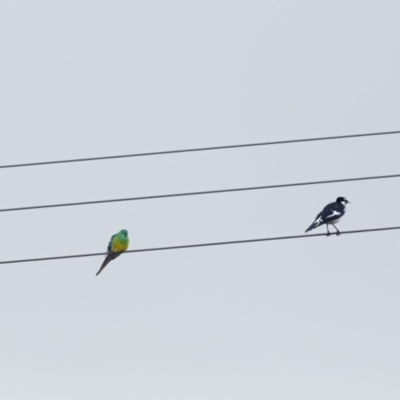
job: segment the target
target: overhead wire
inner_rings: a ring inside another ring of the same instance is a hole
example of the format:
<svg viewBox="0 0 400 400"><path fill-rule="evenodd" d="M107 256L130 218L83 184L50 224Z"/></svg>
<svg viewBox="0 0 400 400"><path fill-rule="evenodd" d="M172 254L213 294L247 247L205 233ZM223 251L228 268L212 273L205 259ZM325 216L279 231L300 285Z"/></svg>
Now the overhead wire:
<svg viewBox="0 0 400 400"><path fill-rule="evenodd" d="M394 178L399 178L400 174L394 174L392 175L385 175L349 178L329 180L303 182L260 186L224 189L201 191L165 194L134 197L99 200L76 202L42 205L18 207L0 209L0 213L3 212L22 211L54 208L78 206L122 202L159 199L193 196L228 193L270 189L274 189L305 186L312 185L329 184L350 182L359 181L376 180Z"/></svg>
<svg viewBox="0 0 400 400"><path fill-rule="evenodd" d="M311 142L331 140L347 139L369 137L400 134L400 131L389 131L385 132L381 132L358 134L332 136L285 140L251 143L205 147L158 151L107 156L78 158L59 160L24 163L0 165L0 169L5 169L23 167L43 166L48 165L96 161L118 159L138 157L152 156L199 152L222 150L264 146L290 144Z"/></svg>
<svg viewBox="0 0 400 400"><path fill-rule="evenodd" d="M228 245L233 245L263 242L313 238L327 236L325 232L320 234L309 234L274 237L253 239L238 240L219 242L213 242L194 244L172 246L148 248L129 250L123 253L138 253L162 251L209 247ZM79 254L62 256L46 257L0 261L0 265L22 263L57 260L88 257L103 256L108 253L103 252L97 253ZM400 230L400 226L395 226L393 227L389 227L366 229L343 231L340 233L343 235L376 232ZM333 237L336 234L332 234Z"/></svg>
<svg viewBox="0 0 400 400"><path fill-rule="evenodd" d="M116 159L173 154L195 152L232 149L262 146L300 143L329 140L344 139L378 136L399 134L400 131L391 131L371 133L298 139L278 141L207 147L140 153L99 157L93 157L59 160L16 164L0 165L0 169L37 166ZM66 203L0 209L0 212L23 211L28 210L52 208L120 202L157 199L190 196L227 193L231 192L235 192L293 187L312 185L326 184L394 178L400 177L400 173L399 174L386 175L316 181L249 187L190 192L146 196L112 199ZM129 250L124 253L137 253L172 250L229 245L285 240L312 238L326 236L325 232L320 234L297 235L219 242L214 242L184 245ZM0 265L9 264L67 259L100 256L108 254L107 253L94 253L49 257L0 261ZM385 231L399 230L400 226L390 227L346 231L342 231L341 234L350 234Z"/></svg>

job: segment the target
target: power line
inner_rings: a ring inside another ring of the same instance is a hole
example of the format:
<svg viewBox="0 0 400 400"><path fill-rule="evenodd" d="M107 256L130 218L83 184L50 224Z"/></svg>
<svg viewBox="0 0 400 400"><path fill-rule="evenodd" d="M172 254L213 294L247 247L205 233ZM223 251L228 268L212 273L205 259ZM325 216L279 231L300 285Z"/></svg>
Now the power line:
<svg viewBox="0 0 400 400"><path fill-rule="evenodd" d="M301 143L319 141L356 138L389 135L399 134L400 131L391 131L387 132L381 132L362 134L345 135L297 139L278 141L252 143L233 145L218 146L197 148L191 148L175 150L159 151L120 155L97 157L93 157L70 159L38 162L3 165L0 165L0 169L23 167L28 167L49 165L70 163L83 162L106 160L139 157L165 155L183 153L208 151L233 149L274 145Z"/></svg>
<svg viewBox="0 0 400 400"><path fill-rule="evenodd" d="M313 238L326 236L325 232L320 234L298 235L275 237L254 239L238 240L234 241L214 242L195 244L173 246L139 249L126 251L125 253L137 253L184 249L193 248L210 247L214 246L231 245L272 241ZM60 256L25 259L2 261L0 261L0 264L9 264L56 260L100 256L106 255L107 253L102 252L100 253L94 253ZM394 227L389 227L369 229L342 231L341 234L354 234L372 232L399 230L400 226L396 226Z"/></svg>
<svg viewBox="0 0 400 400"><path fill-rule="evenodd" d="M53 204L46 205L30 206L10 208L0 209L0 212L23 211L41 209L65 207L100 204L119 202L146 200L191 196L228 193L258 190L273 189L303 186L325 184L340 183L357 181L376 180L381 179L396 178L400 177L400 174L396 174L392 175L373 176L352 178L329 180L304 182L296 183L272 185L225 189L202 191L155 195L136 197L99 200L78 202Z"/></svg>

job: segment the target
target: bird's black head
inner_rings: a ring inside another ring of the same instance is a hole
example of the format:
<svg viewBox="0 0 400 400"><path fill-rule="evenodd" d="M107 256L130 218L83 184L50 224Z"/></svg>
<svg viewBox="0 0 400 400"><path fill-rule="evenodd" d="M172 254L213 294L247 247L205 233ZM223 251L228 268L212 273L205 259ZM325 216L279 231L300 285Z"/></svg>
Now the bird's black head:
<svg viewBox="0 0 400 400"><path fill-rule="evenodd" d="M336 201L336 202L344 204L351 203L344 197L338 197Z"/></svg>

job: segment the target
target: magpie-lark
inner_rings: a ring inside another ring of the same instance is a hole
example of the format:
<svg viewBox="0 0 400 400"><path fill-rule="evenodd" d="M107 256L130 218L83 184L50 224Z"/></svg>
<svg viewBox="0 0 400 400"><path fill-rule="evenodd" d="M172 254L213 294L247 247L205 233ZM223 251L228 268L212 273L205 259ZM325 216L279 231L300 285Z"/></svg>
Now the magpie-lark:
<svg viewBox="0 0 400 400"><path fill-rule="evenodd" d="M327 230L327 236L331 236L328 226L331 225L336 229L336 234L339 236L340 232L335 225L342 218L345 213L346 209L346 204L350 202L346 198L342 197L338 197L336 201L327 205L317 216L315 220L305 232L309 232L309 231L318 227L321 225L326 224Z"/></svg>

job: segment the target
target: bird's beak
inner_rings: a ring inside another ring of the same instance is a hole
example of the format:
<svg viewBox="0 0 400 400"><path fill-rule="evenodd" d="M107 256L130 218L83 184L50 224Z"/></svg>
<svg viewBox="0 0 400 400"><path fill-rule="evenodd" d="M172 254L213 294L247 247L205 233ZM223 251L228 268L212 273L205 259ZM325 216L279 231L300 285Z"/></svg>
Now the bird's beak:
<svg viewBox="0 0 400 400"><path fill-rule="evenodd" d="M347 203L352 203L349 201L347 201Z"/></svg>

